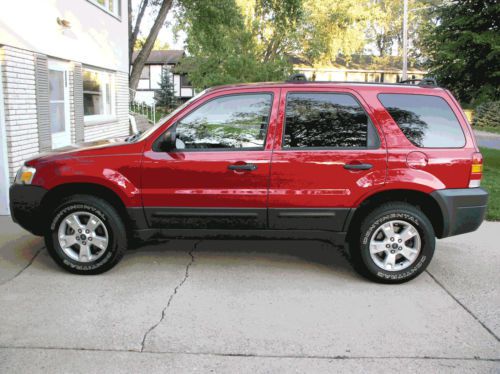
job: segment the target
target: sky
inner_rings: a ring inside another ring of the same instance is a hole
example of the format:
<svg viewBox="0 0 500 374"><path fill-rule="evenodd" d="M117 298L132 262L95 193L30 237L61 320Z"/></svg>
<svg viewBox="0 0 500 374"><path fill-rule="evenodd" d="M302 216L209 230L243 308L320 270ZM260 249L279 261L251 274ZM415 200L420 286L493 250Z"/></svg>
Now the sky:
<svg viewBox="0 0 500 374"><path fill-rule="evenodd" d="M177 42L174 38L173 26L175 21L175 15L174 8L172 8L167 15L166 26L162 27L162 28L159 34L158 39L161 43L168 43L170 49L184 49L184 41L186 37L185 32L180 32L177 36ZM155 14L147 10L143 18L141 25L141 30L142 36L146 37L150 29L154 22ZM139 8L140 0L133 0L133 6L136 11Z"/></svg>

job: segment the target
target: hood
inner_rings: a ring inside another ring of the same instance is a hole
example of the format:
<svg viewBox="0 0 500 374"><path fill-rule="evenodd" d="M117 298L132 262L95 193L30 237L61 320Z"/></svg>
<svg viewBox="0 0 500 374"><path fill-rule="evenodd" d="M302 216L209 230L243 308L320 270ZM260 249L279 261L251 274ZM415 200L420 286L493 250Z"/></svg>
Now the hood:
<svg viewBox="0 0 500 374"><path fill-rule="evenodd" d="M53 150L49 152L44 152L33 158L26 161L26 164L30 165L42 162L52 161L52 160L78 156L88 156L101 154L101 151L106 151L110 148L118 147L130 144L125 141L126 137L118 138L94 141L75 144Z"/></svg>

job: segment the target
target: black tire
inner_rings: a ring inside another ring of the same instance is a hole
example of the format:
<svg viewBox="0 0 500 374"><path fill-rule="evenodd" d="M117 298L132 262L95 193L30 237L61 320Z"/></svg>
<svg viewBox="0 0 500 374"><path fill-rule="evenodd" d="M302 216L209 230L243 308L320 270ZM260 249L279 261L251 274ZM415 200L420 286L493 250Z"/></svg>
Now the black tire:
<svg viewBox="0 0 500 374"><path fill-rule="evenodd" d="M52 212L49 229L45 236L45 242L49 253L56 263L64 269L72 273L89 275L102 273L110 269L120 261L124 254L127 248L127 235L124 223L115 209L109 203L102 199L93 196L85 195L73 195L62 200ZM60 246L58 238L58 229L61 222L69 213L76 212L88 212L98 217L103 223L106 228L108 235L108 245L103 255L94 261L84 262L76 261L67 255Z"/></svg>
<svg viewBox="0 0 500 374"><path fill-rule="evenodd" d="M351 262L355 270L363 276L378 283L396 284L403 283L415 278L424 271L430 262L433 256L435 248L435 236L432 224L424 213L419 209L411 204L400 202L394 203L386 203L371 211L362 221L358 231L357 235L353 235L350 244L350 252ZM404 221L413 225L420 235L421 245L420 252L412 264L405 269L397 271L388 271L377 265L370 255L370 242L372 235L374 235L380 226L389 221L395 220Z"/></svg>

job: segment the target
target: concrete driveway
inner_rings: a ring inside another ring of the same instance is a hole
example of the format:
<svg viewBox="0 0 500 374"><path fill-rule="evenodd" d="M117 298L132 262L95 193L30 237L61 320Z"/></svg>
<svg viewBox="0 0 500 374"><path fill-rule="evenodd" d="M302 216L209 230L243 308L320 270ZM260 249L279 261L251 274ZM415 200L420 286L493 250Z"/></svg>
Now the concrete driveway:
<svg viewBox="0 0 500 374"><path fill-rule="evenodd" d="M439 241L436 254L428 271L412 282L397 286L378 285L360 278L336 249L325 243L310 241L178 241L146 246L129 252L116 268L100 276L75 276L59 270L49 257L40 238L33 237L10 222L9 217L0 217L0 372L79 372L83 373L142 372L221 372L225 373L296 372L316 373L321 372L500 372L500 246L498 238L500 223L486 223L475 233Z"/></svg>

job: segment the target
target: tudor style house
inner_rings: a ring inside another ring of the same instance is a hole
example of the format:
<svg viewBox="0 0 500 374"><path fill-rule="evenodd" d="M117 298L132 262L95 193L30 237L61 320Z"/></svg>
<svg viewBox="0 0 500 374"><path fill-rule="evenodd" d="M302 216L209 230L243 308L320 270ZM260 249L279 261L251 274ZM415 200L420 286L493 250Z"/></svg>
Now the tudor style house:
<svg viewBox="0 0 500 374"><path fill-rule="evenodd" d="M192 86L188 79L187 75L174 73L173 69L179 62L185 53L183 50L153 50L148 58L142 71L135 96L135 102L143 102L150 105L154 102L154 97L155 91L159 89L159 84L161 80L161 75L162 69L166 68L171 72L170 77L174 90L174 95L182 101L186 101L194 95L194 91ZM137 56L134 52L133 59Z"/></svg>
<svg viewBox="0 0 500 374"><path fill-rule="evenodd" d="M26 0L4 2L0 16L0 214L8 214L8 188L22 162L40 153L57 149L76 143L129 135L128 104L129 100L128 79L128 18L127 0Z"/></svg>

